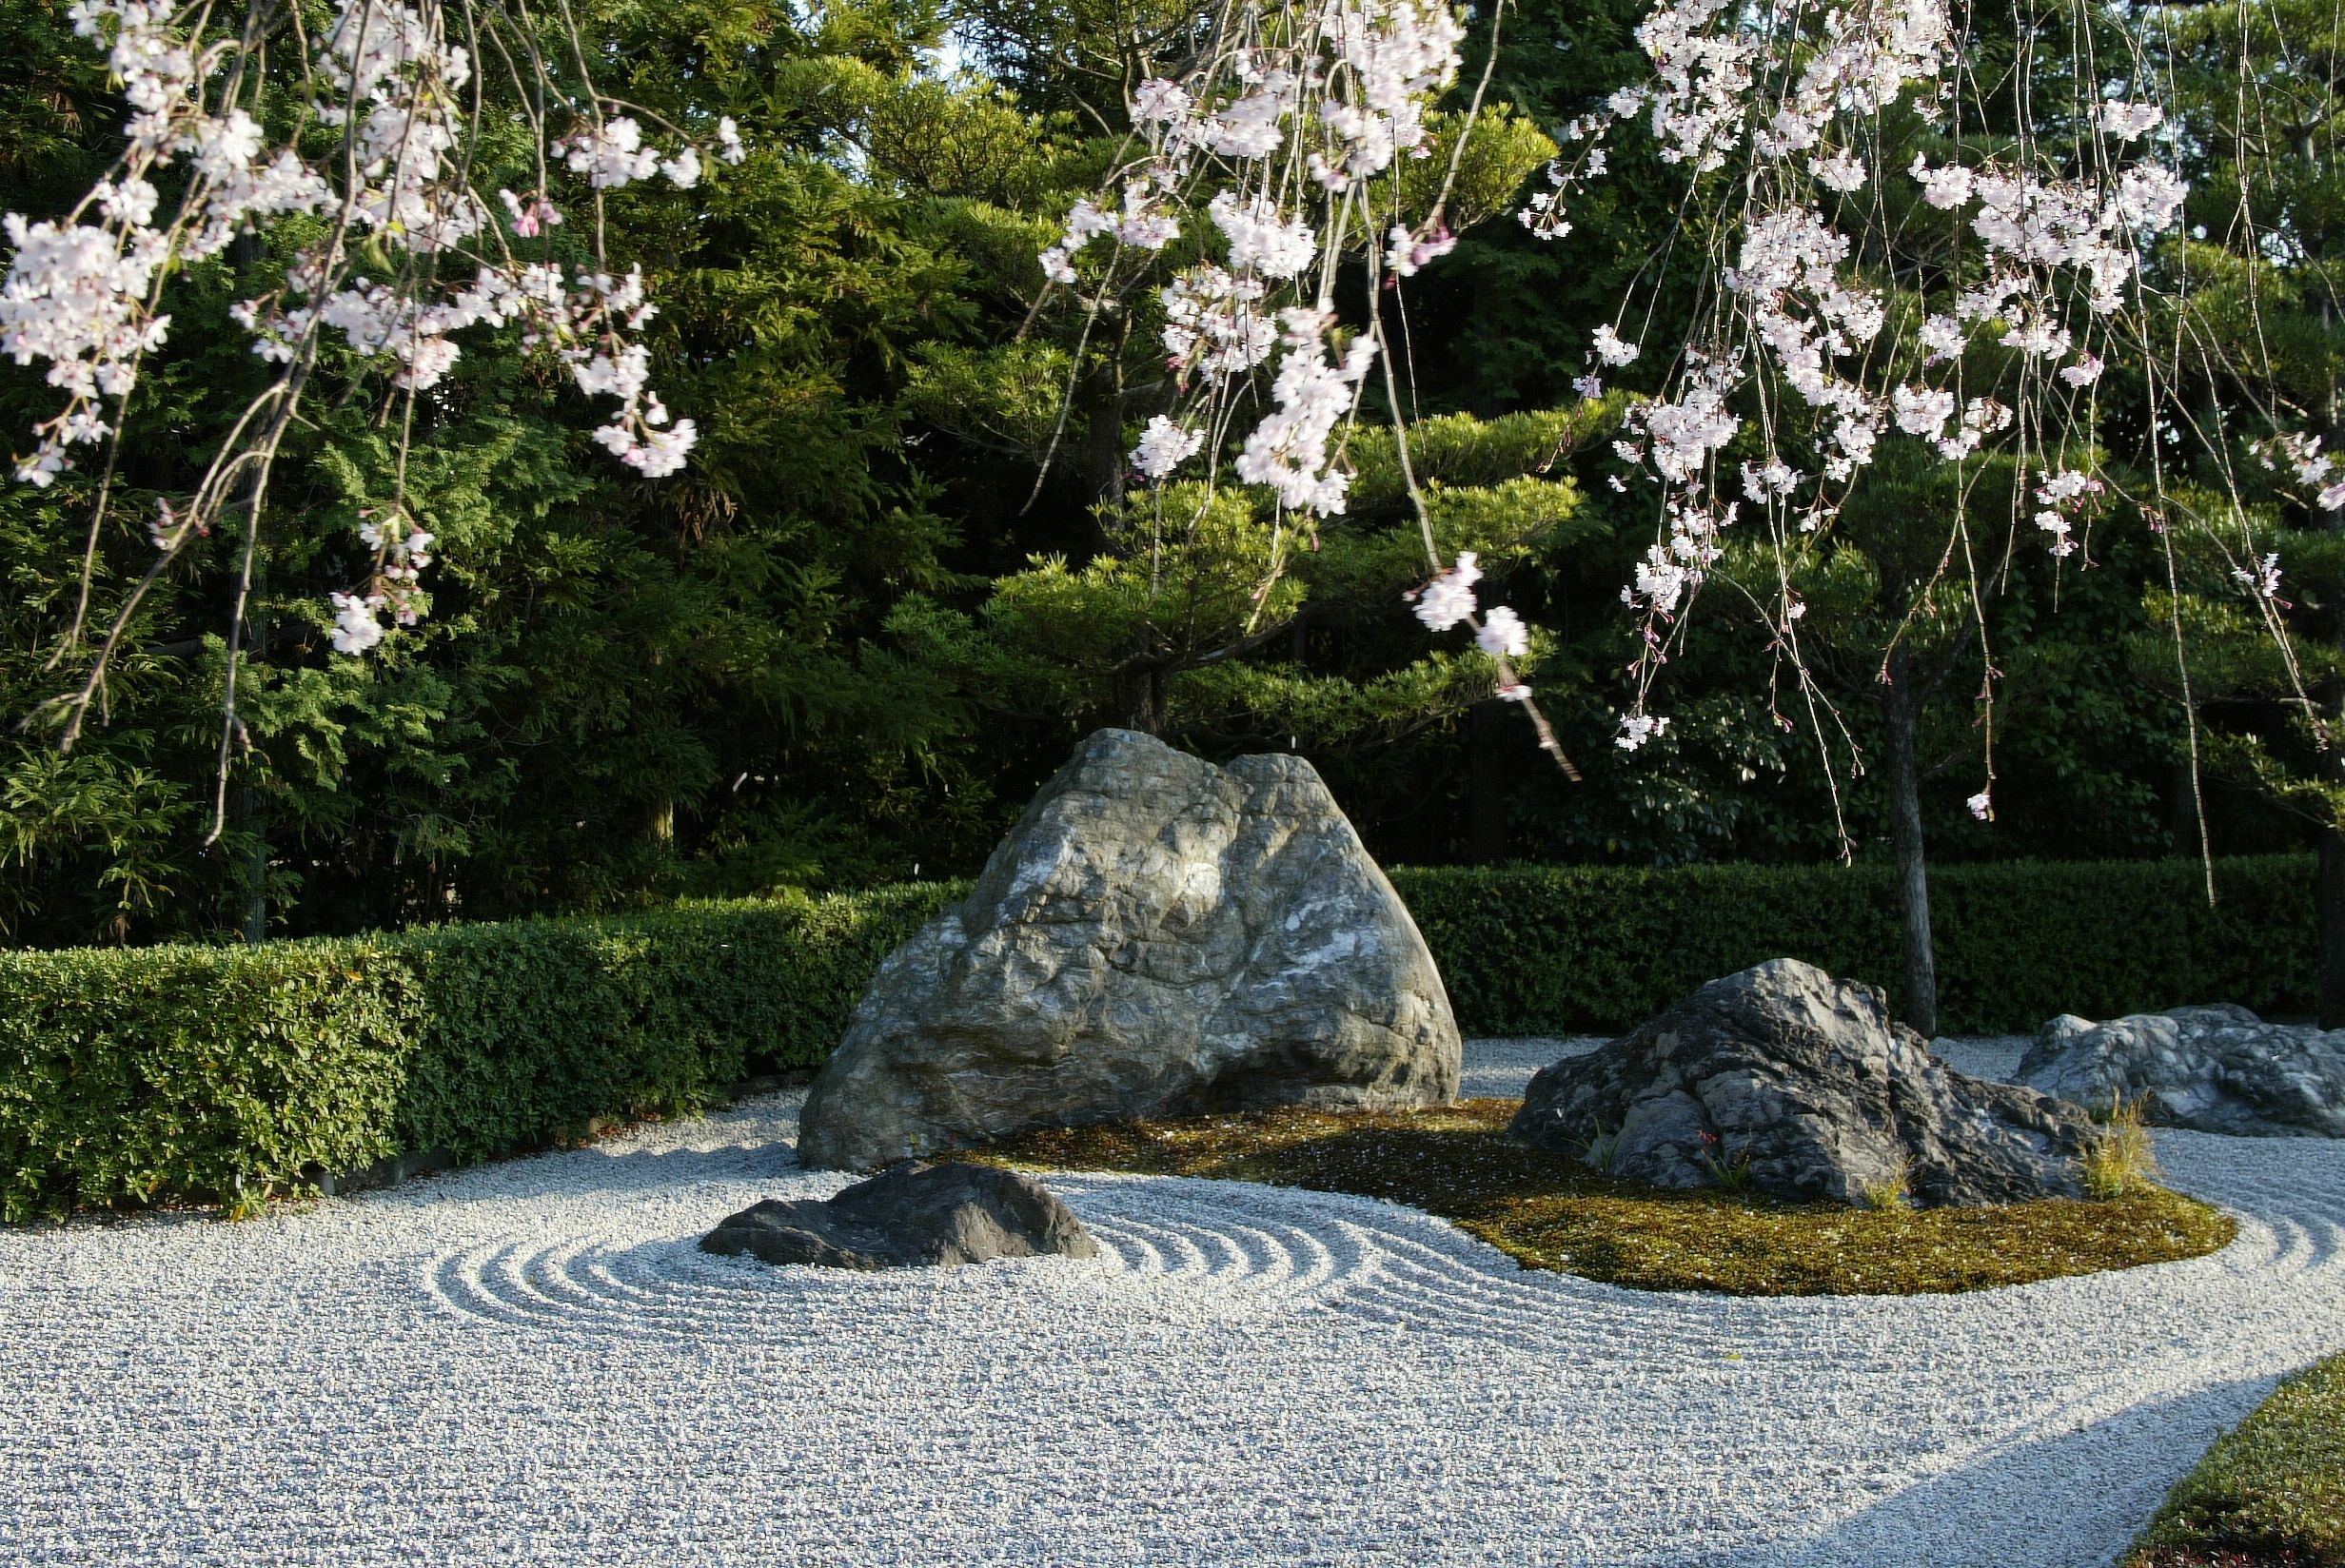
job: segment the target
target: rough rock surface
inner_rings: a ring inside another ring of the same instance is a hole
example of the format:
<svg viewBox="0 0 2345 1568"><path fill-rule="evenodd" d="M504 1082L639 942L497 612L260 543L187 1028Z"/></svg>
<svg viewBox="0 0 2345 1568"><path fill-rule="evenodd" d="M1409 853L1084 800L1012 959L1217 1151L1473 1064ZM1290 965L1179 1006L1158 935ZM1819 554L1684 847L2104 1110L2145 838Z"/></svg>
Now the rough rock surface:
<svg viewBox="0 0 2345 1568"><path fill-rule="evenodd" d="M807 1099L798 1154L809 1166L863 1168L1038 1127L1280 1105L1411 1107L1454 1099L1461 1066L1459 1031L1434 963L1409 913L1309 763L1290 755L1242 756L1224 770L1134 732L1094 733L1041 792L993 855L970 894L886 959Z"/></svg>
<svg viewBox="0 0 2345 1568"><path fill-rule="evenodd" d="M1919 1034L1890 1020L1879 992L1793 959L1777 959L1712 982L1628 1035L1588 1054L1559 1061L1534 1076L1510 1131L1540 1147L1576 1154L1616 1174L1669 1187L1701 1187L1745 1175L1753 1187L1789 1199L1859 1202L1903 1172L1910 1200L1924 1205L1998 1204L2082 1193L2078 1166L2095 1131L2083 1110L2029 1089L1966 1077L1934 1060Z"/></svg>
<svg viewBox="0 0 2345 1568"><path fill-rule="evenodd" d="M2159 1125L2224 1134L2345 1137L2345 1032L2265 1023L2246 1008L2219 1004L2127 1016L2098 1024L2070 1014L2046 1023L2016 1071L2020 1082L2097 1109L2118 1098L2142 1103L2145 1120Z"/></svg>
<svg viewBox="0 0 2345 1568"><path fill-rule="evenodd" d="M727 1218L700 1244L709 1253L754 1256L769 1264L802 1264L869 1270L908 1266L946 1266L998 1258L1052 1254L1086 1258L1097 1256L1097 1245L1067 1206L1031 1178L993 1166L910 1161L846 1188L829 1200L766 1200Z"/></svg>

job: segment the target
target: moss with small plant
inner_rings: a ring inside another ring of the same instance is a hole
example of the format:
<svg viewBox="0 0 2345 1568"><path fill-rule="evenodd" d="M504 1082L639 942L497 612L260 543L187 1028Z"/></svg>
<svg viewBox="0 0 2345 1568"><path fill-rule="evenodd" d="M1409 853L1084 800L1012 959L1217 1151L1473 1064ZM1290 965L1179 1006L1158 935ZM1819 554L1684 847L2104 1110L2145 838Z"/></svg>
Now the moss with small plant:
<svg viewBox="0 0 2345 1568"><path fill-rule="evenodd" d="M2098 1132L2080 1163L2079 1178L2089 1194L2099 1199L2117 1199L2144 1185L2158 1173L2152 1132L2147 1123L2143 1101L2118 1099L2094 1115Z"/></svg>
<svg viewBox="0 0 2345 1568"><path fill-rule="evenodd" d="M2196 1468L2176 1486L2156 1520L2125 1561L2125 1568L2345 1568L2345 1357L2339 1355L2288 1379L2237 1428L2217 1441Z"/></svg>
<svg viewBox="0 0 2345 1568"><path fill-rule="evenodd" d="M1024 1168L1108 1170L1252 1181L1393 1200L1444 1216L1530 1267L1563 1271L1636 1288L1713 1291L1740 1295L1921 1294L1979 1289L2199 1256L2228 1245L2237 1227L2220 1212L2135 1176L2105 1197L1983 1207L1914 1208L1885 1188L1862 1206L1778 1202L1742 1183L1693 1190L1662 1189L1607 1175L1576 1158L1533 1148L1505 1136L1519 1101L1484 1099L1419 1111L1341 1111L1291 1107L1169 1122L1127 1122L1029 1133L964 1157Z"/></svg>

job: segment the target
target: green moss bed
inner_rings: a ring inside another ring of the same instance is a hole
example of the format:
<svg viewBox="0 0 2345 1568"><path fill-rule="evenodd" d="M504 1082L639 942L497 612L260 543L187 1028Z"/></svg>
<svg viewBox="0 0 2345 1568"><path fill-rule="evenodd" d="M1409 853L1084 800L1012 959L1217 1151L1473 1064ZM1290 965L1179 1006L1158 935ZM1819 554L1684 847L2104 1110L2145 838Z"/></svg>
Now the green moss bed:
<svg viewBox="0 0 2345 1568"><path fill-rule="evenodd" d="M2177 1485L2158 1518L2125 1563L2125 1568L2345 1568L2345 1355L2321 1362L2286 1380L2239 1427L2217 1441L2194 1471Z"/></svg>
<svg viewBox="0 0 2345 1568"><path fill-rule="evenodd" d="M1661 1189L1607 1176L1571 1158L1532 1148L1504 1136L1520 1102L1482 1098L1426 1111L1328 1111L1293 1107L1170 1122L1130 1122L1033 1132L961 1157L1027 1169L1101 1170L1244 1180L1394 1200L1445 1217L1529 1267L1557 1270L1630 1287L1750 1295L1913 1294L1966 1291L2200 1256L2229 1244L2236 1225L2210 1206L2144 1182L2113 1198L1973 1208L1866 1208L1782 1203L1751 1191Z"/></svg>

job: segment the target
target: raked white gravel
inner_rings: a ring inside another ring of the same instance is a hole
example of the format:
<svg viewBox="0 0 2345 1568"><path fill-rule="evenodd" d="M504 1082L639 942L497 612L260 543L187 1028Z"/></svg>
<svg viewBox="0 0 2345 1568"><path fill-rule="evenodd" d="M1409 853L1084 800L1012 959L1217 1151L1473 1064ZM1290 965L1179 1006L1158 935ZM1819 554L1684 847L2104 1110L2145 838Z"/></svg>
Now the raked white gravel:
<svg viewBox="0 0 2345 1568"><path fill-rule="evenodd" d="M1358 1199L1170 1178L1054 1178L1103 1245L1103 1257L869 1276L706 1258L693 1243L717 1218L763 1195L827 1195L845 1179L798 1170L790 1149L798 1098L780 1095L708 1118L231 1225L185 1216L0 1232L0 1561L115 1565L1138 1563L1844 1564L1856 1568L2107 1564L2218 1430L2247 1413L2280 1373L2345 1346L2345 1144L2159 1135L2170 1179L2242 1216L2238 1242L2203 1260L1966 1296L1751 1301L1646 1294L1528 1271L1422 1212ZM1553 1042L1472 1046L1468 1092L1514 1093Z"/></svg>

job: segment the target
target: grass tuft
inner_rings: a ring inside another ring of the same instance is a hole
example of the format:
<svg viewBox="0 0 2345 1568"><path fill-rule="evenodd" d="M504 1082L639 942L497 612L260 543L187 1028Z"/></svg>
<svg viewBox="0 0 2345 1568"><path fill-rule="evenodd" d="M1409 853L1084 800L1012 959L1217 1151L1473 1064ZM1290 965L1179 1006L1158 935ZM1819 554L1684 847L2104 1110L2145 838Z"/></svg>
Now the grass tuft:
<svg viewBox="0 0 2345 1568"><path fill-rule="evenodd" d="M1334 1111L1297 1107L1158 1123L1129 1122L1032 1132L963 1157L1022 1168L1097 1169L1254 1181L1391 1200L1445 1216L1524 1264L1638 1288L1711 1291L1741 1295L1911 1294L1964 1291L2198 1256L2228 1244L2236 1226L2212 1207L2156 1186L2138 1185L2118 1198L1966 1208L1781 1204L1753 1189L1661 1190L1604 1173L1574 1158L1531 1147L1504 1136L1520 1102L1487 1099L1419 1111Z"/></svg>
<svg viewBox="0 0 2345 1568"><path fill-rule="evenodd" d="M2340 1355L2289 1378L2237 1428L2217 1441L2196 1468L2176 1486L2159 1514L2125 1562L2125 1568L2345 1568L2345 1357Z"/></svg>
<svg viewBox="0 0 2345 1568"><path fill-rule="evenodd" d="M2149 1186L2158 1172L2152 1137L2140 1100L2127 1101L2120 1098L2095 1120L2099 1124L2080 1166L2080 1178L2087 1191L2096 1199L2114 1200Z"/></svg>
<svg viewBox="0 0 2345 1568"><path fill-rule="evenodd" d="M1897 1210L1911 1206L1910 1182L1912 1167L1911 1156L1901 1153L1889 1171L1879 1179L1861 1185L1861 1197L1863 1207L1879 1211Z"/></svg>

